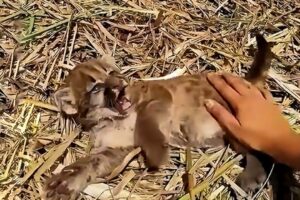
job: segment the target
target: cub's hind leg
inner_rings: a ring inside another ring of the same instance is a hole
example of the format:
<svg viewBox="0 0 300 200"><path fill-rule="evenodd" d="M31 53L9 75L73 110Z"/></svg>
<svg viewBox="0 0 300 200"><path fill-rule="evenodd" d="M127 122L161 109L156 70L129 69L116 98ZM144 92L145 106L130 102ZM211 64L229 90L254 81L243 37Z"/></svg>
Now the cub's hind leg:
<svg viewBox="0 0 300 200"><path fill-rule="evenodd" d="M79 194L82 190L90 184L96 182L98 178L104 178L110 175L115 168L120 165L129 152L133 150L133 147L128 147L124 148L107 148L96 154L90 155L77 161L70 165L65 167L60 173L52 177L46 182L42 196L42 199L49 200L58 200L63 199L74 200Z"/></svg>
<svg viewBox="0 0 300 200"><path fill-rule="evenodd" d="M250 192L254 193L261 185L266 179L267 177L267 173L268 169L266 169L263 162L269 162L261 159L263 159L263 155L259 155L248 152L245 157L245 167L243 171L238 177L236 182L242 189L248 193Z"/></svg>
<svg viewBox="0 0 300 200"><path fill-rule="evenodd" d="M299 196L293 196L291 188L295 186L299 187L293 175L293 170L289 167L279 163L275 163L273 167L274 160L269 156L261 152L252 151L245 156L247 161L245 169L240 175L238 180L241 186L244 190L249 191L255 192L259 189L261 185L266 179L270 173L270 177L269 181L272 188L272 200L282 200L299 199Z"/></svg>

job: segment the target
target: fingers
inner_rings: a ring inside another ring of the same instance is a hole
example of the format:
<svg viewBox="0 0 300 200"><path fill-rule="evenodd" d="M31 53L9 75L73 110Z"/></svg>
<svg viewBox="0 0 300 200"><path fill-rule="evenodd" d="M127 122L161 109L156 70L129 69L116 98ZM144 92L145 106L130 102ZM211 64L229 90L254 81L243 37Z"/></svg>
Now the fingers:
<svg viewBox="0 0 300 200"><path fill-rule="evenodd" d="M244 96L248 95L252 96L254 95L259 97L263 97L262 93L260 92L258 88L252 85L251 83L244 79L233 75L231 74L227 74L227 73L223 75L223 76L227 83L233 88L240 94Z"/></svg>
<svg viewBox="0 0 300 200"><path fill-rule="evenodd" d="M233 87L239 94L244 95L248 93L251 86L251 83L247 82L247 81L238 77L234 76L230 74L225 73L224 75L223 73L223 76L227 83L229 83L231 87Z"/></svg>
<svg viewBox="0 0 300 200"><path fill-rule="evenodd" d="M205 105L208 111L218 122L223 127L229 131L233 134L236 135L236 133L240 125L237 119L227 110L221 105L215 101L213 100L206 100Z"/></svg>
<svg viewBox="0 0 300 200"><path fill-rule="evenodd" d="M239 100L240 94L234 90L231 86L226 83L226 82L221 76L212 74L208 74L207 77L208 80L213 86L221 95L234 109L236 108Z"/></svg>

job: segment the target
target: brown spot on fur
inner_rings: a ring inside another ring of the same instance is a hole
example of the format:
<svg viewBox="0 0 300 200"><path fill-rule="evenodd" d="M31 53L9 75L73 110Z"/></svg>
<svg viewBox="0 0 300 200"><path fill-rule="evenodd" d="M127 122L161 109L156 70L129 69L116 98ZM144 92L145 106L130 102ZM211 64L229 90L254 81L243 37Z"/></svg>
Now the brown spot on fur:
<svg viewBox="0 0 300 200"><path fill-rule="evenodd" d="M89 175L87 179L87 182L90 182L91 180L91 176Z"/></svg>
<svg viewBox="0 0 300 200"><path fill-rule="evenodd" d="M213 95L213 91L209 88L203 88L203 94L204 96L208 96L208 97Z"/></svg>
<svg viewBox="0 0 300 200"><path fill-rule="evenodd" d="M91 160L92 162L92 167L96 169L99 165L101 159L99 157L95 157Z"/></svg>
<svg viewBox="0 0 300 200"><path fill-rule="evenodd" d="M191 93L189 92L193 91L193 88L190 86L186 86L185 88L185 92L187 93Z"/></svg>
<svg viewBox="0 0 300 200"><path fill-rule="evenodd" d="M170 88L173 92L174 91L177 89L176 85L172 84L170 84Z"/></svg>
<svg viewBox="0 0 300 200"><path fill-rule="evenodd" d="M193 98L195 107L200 107L201 106L201 102L200 102L202 98L203 100L203 97L199 96L200 95L196 93L196 94L193 95Z"/></svg>
<svg viewBox="0 0 300 200"><path fill-rule="evenodd" d="M67 185L60 185L60 187L56 188L57 192L60 194L66 194L64 195L70 194L71 191L65 186Z"/></svg>
<svg viewBox="0 0 300 200"><path fill-rule="evenodd" d="M194 86L198 86L199 84L199 80L192 79L188 79L190 80L188 81L191 86L193 87Z"/></svg>

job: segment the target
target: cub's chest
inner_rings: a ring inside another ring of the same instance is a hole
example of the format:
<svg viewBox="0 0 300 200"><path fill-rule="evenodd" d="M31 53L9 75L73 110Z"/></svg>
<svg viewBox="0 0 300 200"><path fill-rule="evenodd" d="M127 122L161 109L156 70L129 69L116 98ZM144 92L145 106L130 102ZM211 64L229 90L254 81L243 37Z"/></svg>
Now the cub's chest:
<svg viewBox="0 0 300 200"><path fill-rule="evenodd" d="M104 149L108 147L114 148L123 147L134 146L134 136L135 124L137 115L135 112L131 112L127 117L121 119L109 120L103 120L91 129L91 139L93 140L94 146L93 144L94 148L95 149L99 148Z"/></svg>

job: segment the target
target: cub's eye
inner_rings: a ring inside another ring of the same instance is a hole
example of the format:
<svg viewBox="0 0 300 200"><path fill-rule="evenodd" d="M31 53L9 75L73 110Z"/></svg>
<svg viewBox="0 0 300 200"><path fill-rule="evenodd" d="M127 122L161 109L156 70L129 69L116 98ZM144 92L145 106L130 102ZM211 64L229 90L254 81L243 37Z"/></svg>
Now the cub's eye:
<svg viewBox="0 0 300 200"><path fill-rule="evenodd" d="M106 90L105 89L105 85L102 83L98 83L92 88L91 92L94 93L98 93L98 92Z"/></svg>

